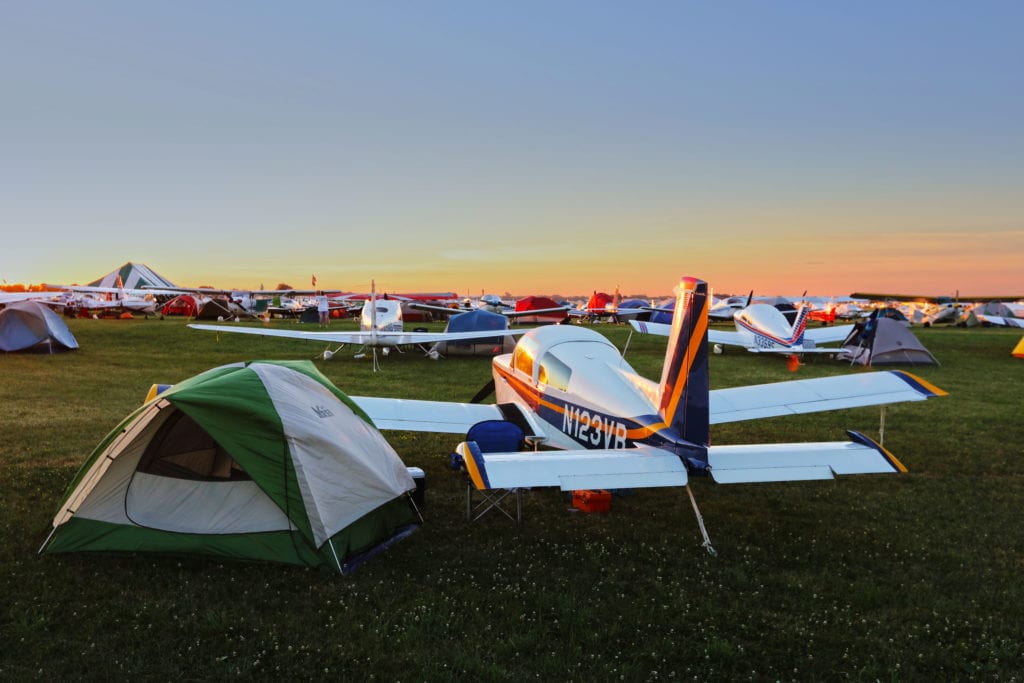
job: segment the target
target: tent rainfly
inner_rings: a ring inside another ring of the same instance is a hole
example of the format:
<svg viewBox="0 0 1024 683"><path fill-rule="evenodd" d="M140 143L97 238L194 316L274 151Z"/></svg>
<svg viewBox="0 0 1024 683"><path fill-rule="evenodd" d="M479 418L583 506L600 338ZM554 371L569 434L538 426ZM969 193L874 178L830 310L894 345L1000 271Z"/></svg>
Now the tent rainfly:
<svg viewBox="0 0 1024 683"><path fill-rule="evenodd" d="M38 351L73 350L79 347L77 341L63 320L47 306L36 301L26 300L10 303L0 311L0 351L8 352L17 351Z"/></svg>
<svg viewBox="0 0 1024 683"><path fill-rule="evenodd" d="M494 355L498 353L511 353L515 344L513 337L508 335L490 338L459 341L439 342L430 349L444 355ZM509 330L509 317L482 309L475 309L450 316L444 332L497 331Z"/></svg>
<svg viewBox="0 0 1024 683"><path fill-rule="evenodd" d="M323 566L344 574L418 527L419 517L407 493L416 487L407 469L366 415L308 361L256 361L217 367L168 388L135 410L104 438L76 475L53 521L53 530L39 552L100 551L153 551Z"/></svg>

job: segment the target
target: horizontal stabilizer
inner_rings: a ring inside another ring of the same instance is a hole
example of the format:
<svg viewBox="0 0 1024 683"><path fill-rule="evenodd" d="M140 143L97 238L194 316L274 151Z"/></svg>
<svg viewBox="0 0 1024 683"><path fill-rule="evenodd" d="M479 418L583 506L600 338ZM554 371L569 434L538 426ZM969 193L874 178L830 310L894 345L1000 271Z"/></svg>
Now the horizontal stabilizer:
<svg viewBox="0 0 1024 683"><path fill-rule="evenodd" d="M684 486L687 482L686 469L679 457L670 452L651 447L642 447L630 449L551 451L482 454L473 442L463 442L455 449L462 456L474 485L479 489L490 489L532 487L558 487L563 490Z"/></svg>
<svg viewBox="0 0 1024 683"><path fill-rule="evenodd" d="M838 348L822 347L801 345L797 345L792 347L782 347L765 349L754 347L747 348L747 350L753 353L774 353L778 354L791 355L795 354L799 355L811 353L826 354L836 354L842 350Z"/></svg>
<svg viewBox="0 0 1024 683"><path fill-rule="evenodd" d="M714 390L710 392L710 418L712 424L884 404L920 400L948 394L917 376L901 371L883 371L799 380Z"/></svg>
<svg viewBox="0 0 1024 683"><path fill-rule="evenodd" d="M708 454L713 480L722 484L830 479L835 475L907 472L906 468L890 453L877 443L857 432L847 432L853 441L837 442L719 446L709 446Z"/></svg>
<svg viewBox="0 0 1024 683"><path fill-rule="evenodd" d="M671 329L670 324L648 322L633 320L629 320L630 325L638 332L644 334L650 334L658 336L669 336Z"/></svg>

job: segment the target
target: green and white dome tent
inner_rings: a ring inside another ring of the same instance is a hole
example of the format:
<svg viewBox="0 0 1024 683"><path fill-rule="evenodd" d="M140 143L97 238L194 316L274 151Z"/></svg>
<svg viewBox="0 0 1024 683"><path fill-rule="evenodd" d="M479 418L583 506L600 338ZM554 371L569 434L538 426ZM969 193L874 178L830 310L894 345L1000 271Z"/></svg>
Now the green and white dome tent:
<svg viewBox="0 0 1024 683"><path fill-rule="evenodd" d="M76 475L53 522L53 530L39 552L102 551L152 551L274 561L311 566L325 566L346 574L373 554L415 530L421 520L408 494L416 485L402 461L365 414L309 361L255 361L216 367L166 389L128 416L101 442Z"/></svg>

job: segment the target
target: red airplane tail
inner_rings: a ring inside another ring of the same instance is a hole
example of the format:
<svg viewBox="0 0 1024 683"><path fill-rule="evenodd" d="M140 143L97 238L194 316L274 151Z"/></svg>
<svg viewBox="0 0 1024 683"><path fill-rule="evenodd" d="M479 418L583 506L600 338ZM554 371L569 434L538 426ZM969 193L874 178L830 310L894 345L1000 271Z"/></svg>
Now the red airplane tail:
<svg viewBox="0 0 1024 683"><path fill-rule="evenodd" d="M706 446L709 441L709 388L707 342L708 310L709 305L708 288L706 281L687 277L680 280L660 385L659 412L664 421L687 441L698 446Z"/></svg>

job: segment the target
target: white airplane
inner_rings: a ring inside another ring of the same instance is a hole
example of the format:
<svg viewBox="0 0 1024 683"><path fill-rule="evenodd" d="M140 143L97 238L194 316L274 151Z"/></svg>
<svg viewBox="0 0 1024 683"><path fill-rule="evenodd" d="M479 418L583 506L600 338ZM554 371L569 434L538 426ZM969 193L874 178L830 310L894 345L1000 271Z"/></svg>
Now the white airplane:
<svg viewBox="0 0 1024 683"><path fill-rule="evenodd" d="M518 310L505 304L495 295L485 295L476 303L475 307L499 314L513 320L535 316L541 316L562 313L568 314L570 306L559 306ZM462 308L454 308L441 306L420 302L411 302L406 304L411 308L427 311L450 314L456 314L474 308L472 300L465 300ZM541 322L549 322L554 318L550 318Z"/></svg>
<svg viewBox="0 0 1024 683"><path fill-rule="evenodd" d="M340 344L336 350L327 349L321 354L324 359L330 359L346 344L357 344L361 346L354 357L363 358L367 348L371 350L375 371L379 369L377 349L385 356L389 355L390 349L405 345L420 345L506 336L523 334L529 330L486 330L463 332L405 332L401 307L402 301L390 298L376 298L375 286L372 282L370 297L363 306L360 318L360 330L356 332L318 332L256 327L238 327L222 325L188 324L194 329L211 331L294 338Z"/></svg>
<svg viewBox="0 0 1024 683"><path fill-rule="evenodd" d="M471 479L478 489L557 486L563 490L687 486L689 474L708 474L718 483L730 483L828 479L837 474L906 472L906 468L885 448L859 433L849 432L849 442L709 446L710 424L923 399L947 394L919 378L901 371L863 373L709 391L707 340L707 283L687 277L681 283L660 383L639 376L604 335L580 326L549 326L532 329L521 338L512 353L494 357L492 367L497 404L487 405L370 397L352 397L380 429L457 433L463 434L478 421L497 419L511 420L523 427L528 441L565 450L483 454L472 442L457 446Z"/></svg>
<svg viewBox="0 0 1024 683"><path fill-rule="evenodd" d="M753 291L748 297L736 296L732 296L714 301L709 310L709 319L725 321L733 320L735 314L749 304L753 295Z"/></svg>
<svg viewBox="0 0 1024 683"><path fill-rule="evenodd" d="M476 299L466 296L458 307L449 306L446 310L449 312L456 312L480 309L496 313L502 313L511 310L515 308L507 304L497 295L493 294L483 294ZM441 306L434 306L431 310L442 310Z"/></svg>
<svg viewBox="0 0 1024 683"><path fill-rule="evenodd" d="M798 307L795 321L790 323L782 312L772 305L764 303L753 303L734 313L733 320L736 328L736 332L708 329L708 341L715 345L715 351L720 354L722 345L740 346L754 353L782 353L796 356L807 353L836 353L839 349L817 346L824 343L844 341L854 325L829 326L811 329L806 327L810 310L805 306ZM635 330L644 334L670 336L672 326L667 324L630 321Z"/></svg>
<svg viewBox="0 0 1024 683"><path fill-rule="evenodd" d="M128 289L118 286L112 287L69 285L54 285L46 284L46 288L62 290L64 294L61 298L66 308L86 312L95 316L104 311L113 312L118 311L148 315L156 313L156 291Z"/></svg>
<svg viewBox="0 0 1024 683"><path fill-rule="evenodd" d="M248 317L252 318L267 317L273 314L293 317L300 314L307 305L289 295L303 295L312 296L318 290L266 290L262 289L252 290L224 289L209 287L176 287L172 291L177 294L190 294L203 303L213 300L223 305L233 318ZM328 290L328 293L337 294L337 290ZM275 301L280 303L275 306Z"/></svg>
<svg viewBox="0 0 1024 683"><path fill-rule="evenodd" d="M11 292L6 292L0 291L0 306L28 300L36 300L46 304L63 306L65 302L56 300L55 297L60 297L61 293L54 291Z"/></svg>

